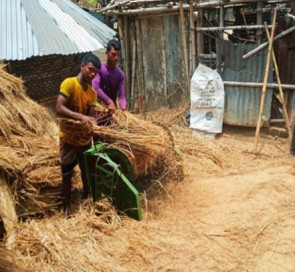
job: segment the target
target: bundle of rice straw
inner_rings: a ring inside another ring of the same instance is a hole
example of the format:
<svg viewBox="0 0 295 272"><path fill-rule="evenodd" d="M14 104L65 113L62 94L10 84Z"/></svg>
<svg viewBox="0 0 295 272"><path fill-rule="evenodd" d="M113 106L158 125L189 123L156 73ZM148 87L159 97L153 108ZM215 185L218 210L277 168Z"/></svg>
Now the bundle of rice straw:
<svg viewBox="0 0 295 272"><path fill-rule="evenodd" d="M46 109L35 102L27 96L23 87L22 80L10 74L5 71L5 65L0 63L0 151L0 174L8 185L16 202L16 211L18 216L45 213L55 211L59 201L58 197L60 194L60 179L58 165L58 128L52 116ZM0 207L9 200L0 199Z"/></svg>
<svg viewBox="0 0 295 272"><path fill-rule="evenodd" d="M168 173L170 178L181 179L182 177L182 171L174 151L173 139L171 134L168 129L160 126L149 121L145 121L138 118L134 115L125 111L117 111L117 113L112 116L110 125L106 126L99 126L95 125L92 130L94 134L98 135L102 141L111 145L116 148L130 151L135 156L135 174L137 178L141 178L145 176L149 176L149 178L157 178ZM79 121L77 121L66 119L60 119L60 125L67 131L77 135L80 135L84 133L84 129Z"/></svg>

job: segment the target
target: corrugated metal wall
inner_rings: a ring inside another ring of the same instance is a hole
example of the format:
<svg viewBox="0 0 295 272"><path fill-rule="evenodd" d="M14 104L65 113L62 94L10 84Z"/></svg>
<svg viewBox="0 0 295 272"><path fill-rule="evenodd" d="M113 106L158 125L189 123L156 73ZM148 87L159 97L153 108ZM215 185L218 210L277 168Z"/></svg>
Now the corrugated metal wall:
<svg viewBox="0 0 295 272"><path fill-rule="evenodd" d="M125 37L129 37L128 54L123 55L123 59L129 61L130 65L128 67L129 71L124 71L129 78L125 82L129 82L127 89L132 101L137 99L138 94L143 94L144 110L153 110L163 106L175 106L179 103L180 98L187 86L185 74L184 56L181 27L179 20L179 15L167 15L163 16L139 17L135 19L129 18L128 34L125 33ZM132 47L136 39L136 63L134 83L134 91L133 98L130 90L132 89Z"/></svg>
<svg viewBox="0 0 295 272"><path fill-rule="evenodd" d="M257 45L243 44L234 44L228 41L219 42L217 39L216 43L217 51L217 69L224 81L249 82L263 82L264 78L267 53L267 49L261 51L257 54L246 60L242 58L244 54L254 49ZM240 87L235 87L225 86L225 100L224 123L233 125L252 126L256 127L259 112L262 88ZM272 90L268 89L266 94L263 120L267 122L270 118L272 95ZM272 65L271 63L268 82L273 83L272 72Z"/></svg>

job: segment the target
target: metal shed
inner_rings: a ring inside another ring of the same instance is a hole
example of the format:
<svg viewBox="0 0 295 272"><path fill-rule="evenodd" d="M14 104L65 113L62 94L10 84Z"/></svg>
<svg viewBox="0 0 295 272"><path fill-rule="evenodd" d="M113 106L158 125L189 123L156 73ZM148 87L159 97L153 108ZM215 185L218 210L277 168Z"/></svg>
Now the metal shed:
<svg viewBox="0 0 295 272"><path fill-rule="evenodd" d="M106 46L107 41L112 38L116 33L110 28L73 3L69 0L0 0L0 23L1 27L0 38L1 47L0 56L0 60L23 60L35 56L43 56L53 54L69 55L98 50Z"/></svg>

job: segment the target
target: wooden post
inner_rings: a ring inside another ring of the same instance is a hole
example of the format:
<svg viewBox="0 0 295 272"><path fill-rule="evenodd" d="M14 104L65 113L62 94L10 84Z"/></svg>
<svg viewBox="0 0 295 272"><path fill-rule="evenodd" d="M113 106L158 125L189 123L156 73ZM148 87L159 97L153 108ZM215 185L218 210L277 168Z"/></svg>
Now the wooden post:
<svg viewBox="0 0 295 272"><path fill-rule="evenodd" d="M129 91L128 80L127 75L128 77L128 62L127 53L125 45L125 34L123 28L123 21L122 16L118 16L118 28L119 36L121 47L121 53L123 64L123 70L125 74L125 88L127 101L130 96ZM129 106L127 102L127 104L127 109Z"/></svg>
<svg viewBox="0 0 295 272"><path fill-rule="evenodd" d="M272 49L274 35L275 29L276 20L277 14L277 10L275 7L274 12L274 14L272 26L271 37L269 43L268 53L267 58L265 71L264 82L262 90L261 100L259 114L256 129L255 138L255 142L254 151L257 152L258 140L259 140L260 130L263 112L264 112L264 105L266 93L267 83L268 79L270 62Z"/></svg>
<svg viewBox="0 0 295 272"><path fill-rule="evenodd" d="M243 20L245 26L247 26L247 22L245 13L244 9L241 9L241 13ZM249 29L246 29L247 37L248 39L250 35L250 33Z"/></svg>
<svg viewBox="0 0 295 272"><path fill-rule="evenodd" d="M283 109L283 113L285 120L288 132L288 137L289 135L288 141L290 145L291 142L292 134L291 129L291 125L289 119L285 102L284 97L283 91L282 89L280 77L275 55L273 48L272 50L272 57L275 69L277 79L279 87L280 96ZM265 27L268 39L270 42L270 36L269 31L267 27Z"/></svg>
<svg viewBox="0 0 295 272"><path fill-rule="evenodd" d="M122 56L125 53L124 48L124 43L123 28L122 17L120 16L118 16L118 28L119 36L121 47Z"/></svg>
<svg viewBox="0 0 295 272"><path fill-rule="evenodd" d="M183 39L184 55L185 66L187 81L187 95L189 94L190 88L190 81L189 66L188 68L189 63L188 59L187 42L186 37L185 24L184 11L183 6L183 2L181 1L179 2L180 18L182 29L182 35Z"/></svg>

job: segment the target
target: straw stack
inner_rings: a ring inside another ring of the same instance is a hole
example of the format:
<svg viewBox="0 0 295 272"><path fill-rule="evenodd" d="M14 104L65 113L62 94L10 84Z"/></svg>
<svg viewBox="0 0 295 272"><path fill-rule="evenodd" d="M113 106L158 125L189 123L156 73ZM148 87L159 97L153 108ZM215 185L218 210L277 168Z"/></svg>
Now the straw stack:
<svg viewBox="0 0 295 272"><path fill-rule="evenodd" d="M46 110L28 97L27 97L23 88L23 84L22 80L8 73L4 70L5 66L3 63L0 63L0 95L1 99L0 106L0 136L4 136L4 138L9 139L13 135L27 135L28 132L32 132L35 134L40 135L44 134L53 135L55 125L52 121L52 118Z"/></svg>
<svg viewBox="0 0 295 272"><path fill-rule="evenodd" d="M0 151L0 174L2 178L7 184L12 194L15 198L17 215L28 215L55 212L58 201L59 191L58 184L60 179L58 165L58 129L54 120L46 109L35 102L27 96L23 87L23 83L21 79L13 76L5 71L5 65L0 63ZM12 200L0 198L0 207L4 207L4 203L11 203Z"/></svg>

